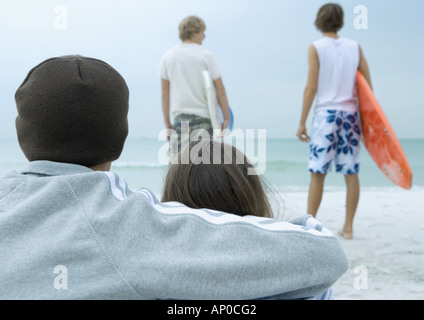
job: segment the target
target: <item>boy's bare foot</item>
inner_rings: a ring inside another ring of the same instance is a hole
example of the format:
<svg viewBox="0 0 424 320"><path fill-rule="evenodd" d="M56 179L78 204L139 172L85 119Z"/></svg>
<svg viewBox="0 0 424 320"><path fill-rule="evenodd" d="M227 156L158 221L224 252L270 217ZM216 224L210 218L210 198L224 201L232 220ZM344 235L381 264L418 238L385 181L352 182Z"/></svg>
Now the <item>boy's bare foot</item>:
<svg viewBox="0 0 424 320"><path fill-rule="evenodd" d="M338 232L340 236L341 235L344 238L350 240L353 238L353 234L352 230L348 231L350 230L342 230Z"/></svg>

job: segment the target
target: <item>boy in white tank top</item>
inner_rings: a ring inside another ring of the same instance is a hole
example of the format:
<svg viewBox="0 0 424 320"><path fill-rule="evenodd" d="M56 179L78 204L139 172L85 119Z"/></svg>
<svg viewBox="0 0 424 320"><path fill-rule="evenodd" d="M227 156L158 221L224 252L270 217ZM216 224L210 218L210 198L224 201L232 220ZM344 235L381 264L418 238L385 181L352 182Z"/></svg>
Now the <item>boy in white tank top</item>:
<svg viewBox="0 0 424 320"><path fill-rule="evenodd" d="M359 199L360 189L358 176L360 163L359 158L360 126L357 107L356 84L356 74L359 69L371 86L371 81L367 62L358 43L338 35L338 31L343 27L343 10L339 4L330 3L324 5L319 9L315 23L316 27L323 33L323 38L312 43L308 50L308 60L309 68L307 84L304 92L303 107L297 136L301 141L309 142L310 151L309 156L309 171L311 171L311 179L308 200L308 213L315 217L321 202L325 176L330 171L332 162L335 162L336 171L344 175L347 188L346 207L346 219L343 228L339 233L347 239L352 239L353 220ZM310 138L305 125L307 118L314 100L315 100L314 119Z"/></svg>

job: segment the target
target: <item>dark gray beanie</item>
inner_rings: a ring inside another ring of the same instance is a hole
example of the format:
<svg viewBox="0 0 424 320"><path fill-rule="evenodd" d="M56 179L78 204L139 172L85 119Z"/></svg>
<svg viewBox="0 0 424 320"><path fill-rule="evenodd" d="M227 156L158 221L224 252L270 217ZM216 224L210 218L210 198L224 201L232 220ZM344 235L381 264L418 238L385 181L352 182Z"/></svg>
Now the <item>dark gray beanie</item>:
<svg viewBox="0 0 424 320"><path fill-rule="evenodd" d="M46 160L91 166L118 159L122 151L128 132L128 110L129 90L122 76L108 64L100 60L77 55L53 58L46 60L32 69L16 92L15 97L18 114L16 121L18 140L22 150L29 161Z"/></svg>

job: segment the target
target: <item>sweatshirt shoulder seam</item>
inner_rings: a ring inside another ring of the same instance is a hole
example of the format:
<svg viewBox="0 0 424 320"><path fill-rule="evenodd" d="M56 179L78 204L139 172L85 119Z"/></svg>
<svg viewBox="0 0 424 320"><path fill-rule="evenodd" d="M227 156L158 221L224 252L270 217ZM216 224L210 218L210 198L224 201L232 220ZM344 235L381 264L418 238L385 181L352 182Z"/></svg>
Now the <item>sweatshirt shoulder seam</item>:
<svg viewBox="0 0 424 320"><path fill-rule="evenodd" d="M127 280L120 271L114 262L113 259L108 251L105 247L101 239L95 230L93 226L90 221L82 204L75 193L73 188L69 182L66 178L62 179L65 186L70 192L72 196L72 201L81 209L83 221L89 232L92 236L106 261L109 265L114 273L120 280L123 284L129 288L134 294L141 298L141 295L131 286Z"/></svg>

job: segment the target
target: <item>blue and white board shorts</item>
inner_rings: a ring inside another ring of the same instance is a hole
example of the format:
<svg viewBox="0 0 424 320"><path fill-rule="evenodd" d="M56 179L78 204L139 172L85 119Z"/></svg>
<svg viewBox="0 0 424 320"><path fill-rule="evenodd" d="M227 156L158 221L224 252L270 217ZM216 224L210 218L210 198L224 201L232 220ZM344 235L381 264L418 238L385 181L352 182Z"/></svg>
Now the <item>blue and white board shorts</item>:
<svg viewBox="0 0 424 320"><path fill-rule="evenodd" d="M358 114L355 112L347 112L336 110L320 110L315 113L311 132L309 145L310 149L309 154L309 171L317 173L325 174L331 171L331 165L334 159L336 171L345 175L358 174L360 165L360 146L361 132Z"/></svg>

